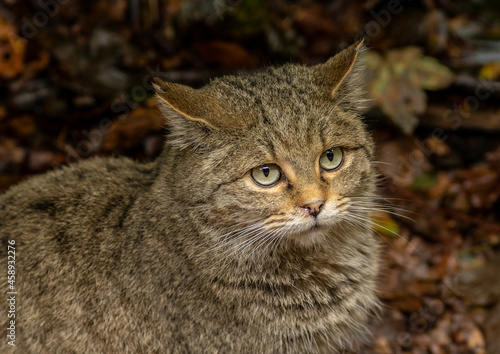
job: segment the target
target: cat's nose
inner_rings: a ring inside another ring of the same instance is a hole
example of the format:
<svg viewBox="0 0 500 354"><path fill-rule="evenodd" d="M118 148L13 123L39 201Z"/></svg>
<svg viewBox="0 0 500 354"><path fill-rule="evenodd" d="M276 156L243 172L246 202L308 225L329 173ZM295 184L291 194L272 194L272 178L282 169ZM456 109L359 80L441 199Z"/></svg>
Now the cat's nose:
<svg viewBox="0 0 500 354"><path fill-rule="evenodd" d="M302 207L306 212L307 213L312 216L315 217L318 215L321 209L324 204L324 200L318 200L320 201L316 201L309 203L308 203Z"/></svg>

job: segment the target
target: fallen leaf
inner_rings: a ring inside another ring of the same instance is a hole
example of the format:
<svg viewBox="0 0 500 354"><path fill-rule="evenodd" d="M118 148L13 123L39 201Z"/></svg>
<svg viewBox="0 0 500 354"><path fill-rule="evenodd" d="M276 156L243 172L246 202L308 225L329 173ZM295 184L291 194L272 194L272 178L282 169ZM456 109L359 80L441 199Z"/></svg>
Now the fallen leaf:
<svg viewBox="0 0 500 354"><path fill-rule="evenodd" d="M10 119L9 123L7 128L12 135L17 137L24 138L29 138L34 133L35 127L35 120L33 116L29 115L24 115Z"/></svg>
<svg viewBox="0 0 500 354"><path fill-rule="evenodd" d="M417 176L416 176L411 185L411 188L415 190L426 191L430 190L431 189L435 186L436 186L438 179L437 175L434 173L423 173Z"/></svg>
<svg viewBox="0 0 500 354"><path fill-rule="evenodd" d="M118 148L125 149L129 149L133 147L141 145L148 133L155 131L162 131L165 124L165 121L159 112L157 108L145 108L139 107L127 115L120 116L117 120L113 121L106 131L103 141L103 148L107 151L112 151Z"/></svg>
<svg viewBox="0 0 500 354"><path fill-rule="evenodd" d="M370 96L374 99L376 105L406 134L412 133L419 121L418 116L425 112L427 105L427 96L424 90L434 90L446 88L452 83L453 75L449 68L439 63L438 59L424 56L419 48L411 46L403 49L389 50L384 57L372 51L367 53L365 59L369 71L368 76L371 80L368 91Z"/></svg>
<svg viewBox="0 0 500 354"><path fill-rule="evenodd" d="M18 146L16 140L8 138L0 140L0 171L4 169L4 166L9 164L18 165L24 162L26 158L27 153L25 148Z"/></svg>
<svg viewBox="0 0 500 354"><path fill-rule="evenodd" d="M415 66L413 71L411 71L413 75L414 84L426 90L438 90L446 88L452 83L453 78L453 74L449 68L439 63L437 59L425 56L414 62Z"/></svg>
<svg viewBox="0 0 500 354"><path fill-rule="evenodd" d="M210 41L196 45L195 48L196 52L200 55L201 59L207 63L219 66L226 69L243 68L251 68L256 66L258 62L256 57L239 44L221 41Z"/></svg>
<svg viewBox="0 0 500 354"><path fill-rule="evenodd" d="M4 22L4 20L0 18L0 76L9 79L14 77L23 72L25 67L24 63L26 40L18 36L17 35L18 29L11 24Z"/></svg>
<svg viewBox="0 0 500 354"><path fill-rule="evenodd" d="M293 12L293 17L301 29L305 32L308 37L317 36L322 34L331 35L335 34L338 30L335 24L332 19L324 10L323 6L319 5L312 5L305 7L296 7Z"/></svg>
<svg viewBox="0 0 500 354"><path fill-rule="evenodd" d="M474 327L469 334L469 336L467 340L467 346L471 349L473 353L478 354L484 354L485 352L485 344L484 337L480 330L476 327Z"/></svg>
<svg viewBox="0 0 500 354"><path fill-rule="evenodd" d="M5 106L0 106L0 121L1 121L5 118L7 113L7 108L6 110Z"/></svg>
<svg viewBox="0 0 500 354"><path fill-rule="evenodd" d="M376 339L375 345L373 349L376 354L392 354L392 350L390 344L390 343L387 338L383 337L380 337Z"/></svg>
<svg viewBox="0 0 500 354"><path fill-rule="evenodd" d="M28 166L31 171L41 172L51 168L54 163L55 159L54 157L54 153L50 151L36 150L31 150L28 161Z"/></svg>

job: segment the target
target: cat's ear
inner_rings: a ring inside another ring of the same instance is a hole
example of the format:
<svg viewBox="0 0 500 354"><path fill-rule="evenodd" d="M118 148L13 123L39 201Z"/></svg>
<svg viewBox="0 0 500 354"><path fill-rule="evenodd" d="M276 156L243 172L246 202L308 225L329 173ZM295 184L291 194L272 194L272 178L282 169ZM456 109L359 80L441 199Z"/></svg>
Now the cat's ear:
<svg viewBox="0 0 500 354"><path fill-rule="evenodd" d="M194 122L198 122L211 128L215 128L216 122L214 117L218 116L222 107L217 97L213 97L204 88L196 89L180 84L163 81L157 78L153 78L153 85L156 91L158 97L163 108L170 108L184 117Z"/></svg>
<svg viewBox="0 0 500 354"><path fill-rule="evenodd" d="M204 88L196 89L183 85L175 83L165 82L155 77L152 83L157 95L159 99L159 107L162 113L167 120L170 132L169 137L169 141L180 148L191 147L201 147L206 145L212 132L220 125L220 112L223 108L219 101L218 97L214 97L208 92Z"/></svg>
<svg viewBox="0 0 500 354"><path fill-rule="evenodd" d="M341 101L351 108L360 110L364 108L365 99L363 99L364 95L363 76L364 66L362 62L362 55L366 49L363 43L365 39L361 39L352 45L337 54L326 62L313 67L313 73L316 84L320 86L322 94L325 98Z"/></svg>

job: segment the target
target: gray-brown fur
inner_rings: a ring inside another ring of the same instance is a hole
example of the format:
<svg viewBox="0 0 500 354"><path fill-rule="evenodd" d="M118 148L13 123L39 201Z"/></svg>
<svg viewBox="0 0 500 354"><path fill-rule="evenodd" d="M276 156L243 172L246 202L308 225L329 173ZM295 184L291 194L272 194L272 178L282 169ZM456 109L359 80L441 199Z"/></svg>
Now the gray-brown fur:
<svg viewBox="0 0 500 354"><path fill-rule="evenodd" d="M325 64L310 68L294 64L270 69L251 77L220 77L198 91L178 85L157 82L162 109L172 126L164 151L156 161L145 165L126 159L91 159L29 180L14 187L0 197L0 264L2 284L6 284L7 240L16 240L18 302L16 316L16 348L22 352L80 353L85 352L240 353L333 352L348 347L366 333L365 322L376 304L374 290L378 264L378 249L369 224L369 207L374 191L373 143L359 116L362 102L359 84L358 43ZM271 189L253 185L248 171L265 163L278 163L287 177ZM317 217L318 234L298 233L291 225L285 233L282 226L317 220L303 214L305 204L320 195L326 202ZM336 145L345 148L345 164L336 172L319 171L318 154ZM6 303L0 306L2 329L7 325ZM0 343L0 352L10 349L4 334ZM328 203L338 203L339 215L326 218L336 208Z"/></svg>

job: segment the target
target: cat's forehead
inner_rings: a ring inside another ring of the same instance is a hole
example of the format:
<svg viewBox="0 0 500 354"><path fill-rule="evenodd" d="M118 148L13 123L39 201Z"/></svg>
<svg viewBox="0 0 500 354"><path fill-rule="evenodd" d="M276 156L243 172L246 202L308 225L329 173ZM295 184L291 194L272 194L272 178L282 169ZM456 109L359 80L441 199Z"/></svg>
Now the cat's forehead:
<svg viewBox="0 0 500 354"><path fill-rule="evenodd" d="M252 140L247 142L247 146L260 145L267 154L277 154L291 161L302 158L316 157L316 155L326 149L337 146L353 148L370 144L370 140L363 123L357 118L352 118L348 114L342 113L334 114L335 117L326 118L321 116L321 111L315 113L293 118L285 119L280 123L274 124L260 124L253 129Z"/></svg>
<svg viewBox="0 0 500 354"><path fill-rule="evenodd" d="M334 112L337 100L333 99L329 101L324 99L321 95L321 89L317 84L310 68L302 65L292 64L287 64L280 67L273 67L254 75L246 76L228 76L212 80L210 84L211 88L219 97L225 101L227 113L234 122L234 126L241 125L245 127L264 124L269 130L274 126L278 128L292 131L301 130L312 125L322 125L325 118L336 120Z"/></svg>
<svg viewBox="0 0 500 354"><path fill-rule="evenodd" d="M344 101L341 97L333 97L327 101L321 94L321 89L317 84L310 67L294 64L287 64L280 67L273 67L254 75L246 76L228 76L216 79L211 82L211 86L217 91L219 96L225 97L229 107L231 117L236 127L241 123L246 128L253 125L262 134L262 138L277 139L284 142L290 141L307 143L317 139L329 140L326 136L337 135L348 130L359 132L363 130L363 125L360 120L357 113L347 111L338 105Z"/></svg>
<svg viewBox="0 0 500 354"><path fill-rule="evenodd" d="M287 64L279 67L272 67L257 74L245 76L227 76L215 79L211 81L210 86L220 94L244 100L249 100L259 104L267 104L271 99L291 97L291 95L298 96L309 96L313 95L318 91L310 68L302 65L292 64Z"/></svg>

